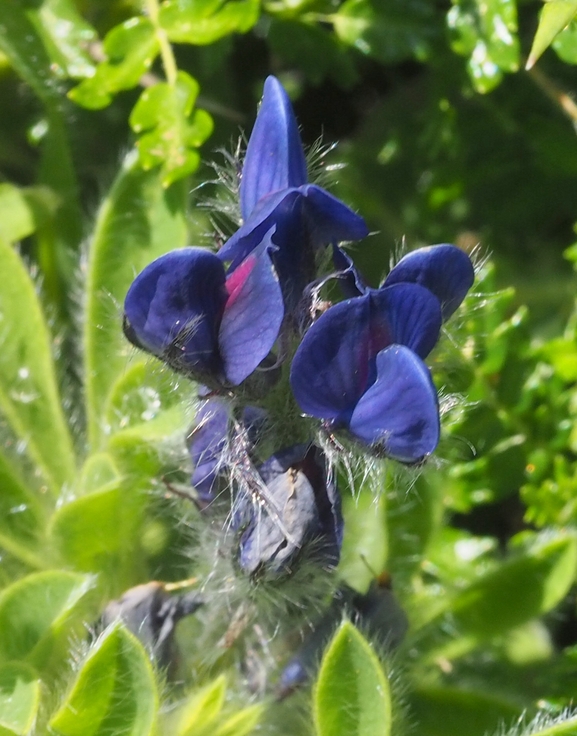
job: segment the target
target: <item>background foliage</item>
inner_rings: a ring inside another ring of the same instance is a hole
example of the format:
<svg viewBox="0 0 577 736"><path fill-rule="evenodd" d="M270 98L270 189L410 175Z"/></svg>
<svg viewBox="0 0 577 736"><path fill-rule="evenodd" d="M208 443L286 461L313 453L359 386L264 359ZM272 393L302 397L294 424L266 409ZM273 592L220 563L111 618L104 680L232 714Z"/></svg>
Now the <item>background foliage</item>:
<svg viewBox="0 0 577 736"><path fill-rule="evenodd" d="M452 0L269 0L4 0L0 7L0 430L0 732L4 734L161 734L231 736L253 733L373 736L417 729L422 736L498 733L576 734L577 662L576 572L577 568L577 320L571 264L577 264L573 228L577 213L577 109L571 97L577 83L577 3L573 0ZM451 241L480 254L477 287L434 356L435 381L445 390L444 438L437 458L420 474L388 467L376 481L383 491L377 499L359 476L354 490L343 483L347 532L339 576L363 595L385 570L410 626L395 654L386 651L387 617L338 623L310 691L276 703L275 684L298 640L293 631L310 629L326 602L317 590L252 589L240 580L227 589L233 571L201 556L203 533L193 504L175 492L189 477L184 436L194 417L194 389L129 348L121 333L122 300L134 275L158 255L184 244L211 244L229 235L228 194L213 183L223 171L205 164L220 147L230 153L217 160L233 165L238 128L250 129L265 75L277 74L293 96L305 143L341 141L317 159L332 190L365 216L375 234L354 253L368 279L376 285L404 239L408 246ZM203 589L205 605L179 625L174 649L151 658L154 637L117 622L105 628L98 620L110 600L154 579L164 582L144 589L144 607L187 590ZM288 607L279 630L277 598L313 604Z"/></svg>

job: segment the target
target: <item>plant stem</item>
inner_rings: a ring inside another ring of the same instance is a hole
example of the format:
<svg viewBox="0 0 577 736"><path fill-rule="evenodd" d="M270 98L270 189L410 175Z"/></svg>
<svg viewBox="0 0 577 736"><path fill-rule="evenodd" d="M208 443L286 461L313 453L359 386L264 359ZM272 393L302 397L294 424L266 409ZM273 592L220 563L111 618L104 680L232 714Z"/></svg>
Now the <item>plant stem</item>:
<svg viewBox="0 0 577 736"><path fill-rule="evenodd" d="M146 0L146 8L150 19L155 28L155 32L160 46L160 53L167 81L173 87L176 83L178 70L172 47L164 30L159 24L159 7L158 0Z"/></svg>

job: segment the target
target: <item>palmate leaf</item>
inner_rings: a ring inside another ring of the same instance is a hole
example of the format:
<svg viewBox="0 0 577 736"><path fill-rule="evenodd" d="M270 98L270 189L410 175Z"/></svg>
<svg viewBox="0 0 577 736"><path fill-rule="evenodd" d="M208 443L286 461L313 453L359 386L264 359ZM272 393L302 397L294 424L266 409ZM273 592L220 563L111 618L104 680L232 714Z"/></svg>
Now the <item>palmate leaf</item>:
<svg viewBox="0 0 577 736"><path fill-rule="evenodd" d="M212 44L220 38L236 32L244 33L250 29L258 20L260 8L260 0L168 0L162 4L159 15L160 26L164 29L172 42L201 45Z"/></svg>
<svg viewBox="0 0 577 736"><path fill-rule="evenodd" d="M129 155L99 213L91 245L87 279L87 297L84 339L88 428L93 450L97 450L110 429L103 420L107 405L107 399L116 379L128 366L133 350L122 334L122 307L126 293L136 274L158 256L169 250L186 244L187 232L185 213L186 188L183 183L178 183L165 190L158 170L146 172L139 166L136 155Z"/></svg>
<svg viewBox="0 0 577 736"><path fill-rule="evenodd" d="M110 733L116 736L148 736L154 732L158 702L158 695L151 665L145 650L138 640L124 628L118 625L111 628L94 644L66 698L49 723L49 728L60 736L103 736Z"/></svg>
<svg viewBox="0 0 577 736"><path fill-rule="evenodd" d="M0 241L0 411L4 414L16 436L25 443L27 454L35 462L54 494L59 493L63 485L70 482L75 472L75 459L70 433L65 419L57 386L51 348L51 339L33 283L20 257L10 246Z"/></svg>
<svg viewBox="0 0 577 736"><path fill-rule="evenodd" d="M204 110L193 110L199 90L198 83L187 73L179 71L174 85L162 81L143 92L130 116L130 125L135 132L141 134L136 144L141 164L145 171L160 165L163 186L168 186L175 181L195 171L200 161L200 156L196 150L211 134L213 125L211 116Z"/></svg>
<svg viewBox="0 0 577 736"><path fill-rule="evenodd" d="M376 655L369 643L350 622L345 621L336 632L323 657L313 696L313 715L316 736L389 736L391 728L391 699L388 680Z"/></svg>

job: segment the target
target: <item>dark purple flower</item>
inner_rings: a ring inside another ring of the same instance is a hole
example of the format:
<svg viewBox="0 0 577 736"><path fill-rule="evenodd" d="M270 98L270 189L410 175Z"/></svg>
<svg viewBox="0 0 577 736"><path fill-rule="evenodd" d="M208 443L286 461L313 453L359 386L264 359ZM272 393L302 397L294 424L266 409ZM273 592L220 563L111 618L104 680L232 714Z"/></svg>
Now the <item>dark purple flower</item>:
<svg viewBox="0 0 577 736"><path fill-rule="evenodd" d="M407 463L419 462L434 450L439 440L439 420L437 395L428 370L423 361L437 341L441 325L441 311L438 299L427 289L417 284L402 283L375 290L369 290L363 295L346 300L330 308L309 329L295 355L291 369L291 386L298 404L305 413L323 419L328 429L346 428L362 443L376 447L391 457Z"/></svg>
<svg viewBox="0 0 577 736"><path fill-rule="evenodd" d="M238 564L244 572L254 577L263 576L275 577L293 572L295 563L305 548L314 561L326 567L334 567L338 563L342 541L342 519L338 492L328 473L325 458L319 448L304 444L293 446L275 454L259 467L257 483L264 491L259 494L260 504L249 493L237 499L233 525L240 530Z"/></svg>
<svg viewBox="0 0 577 736"><path fill-rule="evenodd" d="M132 283L125 300L124 332L133 344L161 358L175 369L213 386L236 386L246 379L269 354L277 338L284 316L282 293L269 253L275 249L270 240L271 232L266 232L257 247L227 275L221 260L208 250L193 247L172 251L150 263Z"/></svg>
<svg viewBox="0 0 577 736"><path fill-rule="evenodd" d="M256 443L258 435L266 420L266 411L257 407L247 406L242 409L242 421L235 424L230 402L220 398L210 398L201 405L196 416L196 423L188 437L189 452L194 466L191 482L196 492L199 506L204 508L214 501L218 493L220 479L230 473L227 462L232 455L232 445L238 440L250 446Z"/></svg>
<svg viewBox="0 0 577 736"><path fill-rule="evenodd" d="M364 220L340 201L318 186L307 183L306 163L296 121L290 101L280 82L270 75L265 82L263 98L248 146L242 172L240 195L243 225L225 244L218 254L223 261L230 261L234 269L259 243L272 226L276 226L272 241L278 248L272 256L279 275L288 309L292 309L300 297L303 289L314 277L314 251L321 246L337 242L361 239L369 233Z"/></svg>

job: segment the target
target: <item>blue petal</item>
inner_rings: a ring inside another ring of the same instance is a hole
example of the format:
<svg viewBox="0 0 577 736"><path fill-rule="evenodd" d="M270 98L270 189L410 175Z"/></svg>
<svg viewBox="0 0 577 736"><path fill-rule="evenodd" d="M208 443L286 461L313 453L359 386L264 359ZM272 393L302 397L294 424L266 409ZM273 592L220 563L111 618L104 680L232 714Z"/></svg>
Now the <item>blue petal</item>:
<svg viewBox="0 0 577 736"><path fill-rule="evenodd" d="M313 248L333 243L359 240L367 236L369 232L364 219L348 207L341 201L322 188L312 184L301 187L300 191L304 199L304 210L307 221L307 228Z"/></svg>
<svg viewBox="0 0 577 736"><path fill-rule="evenodd" d="M376 345L373 356L386 345L375 340L384 329L390 337L390 341L408 347L423 359L430 353L438 340L442 322L442 317L439 302L428 289L413 283L401 283L370 291L372 307L371 318L371 331Z"/></svg>
<svg viewBox="0 0 577 736"><path fill-rule="evenodd" d="M290 381L294 396L301 409L307 414L323 419L334 420L351 412L370 381L372 347L370 318L371 314L371 295L345 300L331 307L308 330L295 354L291 368ZM380 349L391 342L389 336L382 334L383 342Z"/></svg>
<svg viewBox="0 0 577 736"><path fill-rule="evenodd" d="M440 244L419 249L410 253L401 259L397 265L392 269L385 282L385 286L401 282L407 282L418 283L430 290L441 302L443 319L447 320L460 305L474 281L474 268L468 255L460 249L450 244Z"/></svg>
<svg viewBox="0 0 577 736"><path fill-rule="evenodd" d="M269 232L260 247L253 251L227 278L226 285L228 296L220 328L218 340L227 380L233 385L238 385L254 371L270 352L278 336L284 316L284 307L281 288L268 252L272 249Z"/></svg>
<svg viewBox="0 0 577 736"><path fill-rule="evenodd" d="M157 259L143 270L131 285L125 300L125 331L129 339L138 346L166 360L176 368L210 374L218 374L221 368L217 342L218 327L227 297L225 287L225 273L222 263L213 253L201 248L185 248L173 251Z"/></svg>
<svg viewBox="0 0 577 736"><path fill-rule="evenodd" d="M298 189L286 189L274 193L262 199L250 217L229 239L218 252L218 257L223 261L231 261L231 269L236 268L246 257L253 250L261 243L266 233L279 222L286 226L286 220L296 216L299 223L302 218L300 208L297 208L295 216L295 204L299 203L300 198Z"/></svg>
<svg viewBox="0 0 577 736"><path fill-rule="evenodd" d="M298 404L305 413L338 423L346 423L356 403L376 378L375 358L381 350L393 343L405 344L423 358L428 354L437 341L441 324L440 303L428 290L415 284L399 284L392 287L369 291L363 296L344 301L332 307L317 320L305 335L294 356L290 377L292 389Z"/></svg>
<svg viewBox="0 0 577 736"><path fill-rule="evenodd" d="M333 263L338 272L339 284L346 298L361 296L367 292L368 288L356 268L351 258L346 252L336 245L333 245Z"/></svg>
<svg viewBox="0 0 577 736"><path fill-rule="evenodd" d="M306 162L296 121L290 101L283 87L275 77L269 76L265 82L263 97L252 133L250 137L243 166L240 188L241 213L244 220L248 219L258 203L263 197L279 190L301 186L307 182Z"/></svg>
<svg viewBox="0 0 577 736"><path fill-rule="evenodd" d="M192 476L191 481L203 506L214 500L216 494L218 477L223 465L223 452L226 446L230 417L230 408L224 401L217 399L210 399L203 403L196 415L196 425L188 437L190 457L195 467Z"/></svg>
<svg viewBox="0 0 577 736"><path fill-rule="evenodd" d="M352 415L349 428L353 435L370 445L378 445L388 456L405 463L420 462L434 451L439 441L440 429L437 393L425 364L410 349L397 345L392 345L377 355L377 379L359 401Z"/></svg>
<svg viewBox="0 0 577 736"><path fill-rule="evenodd" d="M274 227L273 242L278 248L273 259L287 303L287 309L291 310L299 300L305 286L313 279L315 274L314 255L315 248L335 242L360 239L368 233L363 219L357 215L339 200L315 185L306 185L299 188L290 188L268 195L261 200L248 220L224 245L217 254L220 259L231 262L231 269L235 268L259 245L267 231Z"/></svg>

